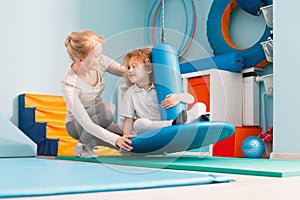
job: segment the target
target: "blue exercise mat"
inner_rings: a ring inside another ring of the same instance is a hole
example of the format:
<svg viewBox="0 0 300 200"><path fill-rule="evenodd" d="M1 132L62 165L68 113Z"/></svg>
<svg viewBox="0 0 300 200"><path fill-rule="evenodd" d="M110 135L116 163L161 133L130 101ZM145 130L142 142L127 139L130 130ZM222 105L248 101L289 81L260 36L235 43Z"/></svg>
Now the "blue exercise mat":
<svg viewBox="0 0 300 200"><path fill-rule="evenodd" d="M11 197L19 197L49 195L68 194L94 192L101 192L152 188L171 187L178 186L197 185L214 183L229 182L233 180L224 176L207 174L196 172L180 171L156 169L136 167L130 167L90 163L75 162L71 161L51 160L39 158L2 158L0 161L0 198Z"/></svg>

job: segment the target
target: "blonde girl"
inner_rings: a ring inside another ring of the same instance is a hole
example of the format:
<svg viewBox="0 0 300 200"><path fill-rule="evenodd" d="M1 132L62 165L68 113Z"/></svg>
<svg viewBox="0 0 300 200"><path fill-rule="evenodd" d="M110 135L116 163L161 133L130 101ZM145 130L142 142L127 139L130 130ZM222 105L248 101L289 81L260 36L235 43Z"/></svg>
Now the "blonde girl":
<svg viewBox="0 0 300 200"><path fill-rule="evenodd" d="M126 72L126 68L108 57L102 54L102 46L104 39L93 31L87 30L80 30L68 34L65 40L65 45L68 54L72 62L61 80L61 90L67 105L66 128L69 135L78 141L73 152L81 157L93 157L98 156L91 150L96 146L106 146L117 149L122 148L128 151L132 150L130 136L122 136L122 130L113 122L115 113L115 105L110 102L102 102L102 94L105 84L103 75L106 71L117 76L121 76Z"/></svg>

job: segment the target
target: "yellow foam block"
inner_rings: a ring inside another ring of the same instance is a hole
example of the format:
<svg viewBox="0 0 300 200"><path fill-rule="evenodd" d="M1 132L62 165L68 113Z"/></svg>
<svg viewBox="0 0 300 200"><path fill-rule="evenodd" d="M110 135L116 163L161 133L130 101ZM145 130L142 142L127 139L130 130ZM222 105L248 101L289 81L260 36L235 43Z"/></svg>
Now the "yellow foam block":
<svg viewBox="0 0 300 200"><path fill-rule="evenodd" d="M102 146L97 146L93 148L93 150L97 155L102 156L110 156L119 155L119 151L108 147Z"/></svg>
<svg viewBox="0 0 300 200"><path fill-rule="evenodd" d="M62 137L67 137L71 138L67 132L66 129L64 121L53 121L51 122L47 122L46 131L46 137L54 139Z"/></svg>
<svg viewBox="0 0 300 200"><path fill-rule="evenodd" d="M37 122L41 122L58 121L65 121L66 113L66 109L64 106L63 108L59 107L36 107L35 114L35 121Z"/></svg>
<svg viewBox="0 0 300 200"><path fill-rule="evenodd" d="M78 141L70 137L66 138L62 137L59 138L58 146L58 150L57 155L60 156L75 156L74 151L75 146L77 142Z"/></svg>
<svg viewBox="0 0 300 200"><path fill-rule="evenodd" d="M44 107L45 105L55 107L66 107L66 104L62 96L54 95L36 94L32 94L26 93L25 96L25 106L26 108L31 107Z"/></svg>

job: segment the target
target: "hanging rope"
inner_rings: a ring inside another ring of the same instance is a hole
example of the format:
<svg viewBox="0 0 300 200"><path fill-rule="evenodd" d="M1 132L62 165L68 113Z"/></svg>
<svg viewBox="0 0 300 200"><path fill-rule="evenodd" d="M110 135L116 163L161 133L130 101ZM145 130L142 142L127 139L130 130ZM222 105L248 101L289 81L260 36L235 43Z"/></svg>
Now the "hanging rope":
<svg viewBox="0 0 300 200"><path fill-rule="evenodd" d="M152 27L152 29L148 29L151 31L147 31L147 37L148 43L152 43L152 45L155 45L155 37L162 42L165 42L165 12L162 4L165 4L165 0L156 0L151 9L150 10L147 21L147 27ZM196 5L194 0L189 0L190 3L192 7L192 9L188 11L187 10L186 4L185 0L180 1L182 2L185 13L186 19L185 25L185 29L184 33L185 37L182 42L178 51L179 55L179 60L181 60L189 50L195 36L197 24L197 20ZM156 30L160 30L162 31L161 35L160 35L159 31L158 31L156 36ZM159 27L162 29L155 29L155 27ZM189 13L191 16L191 20L190 22ZM191 25L191 28L187 27ZM160 20L156 20L160 18L161 16ZM148 33L150 32L151 34Z"/></svg>
<svg viewBox="0 0 300 200"><path fill-rule="evenodd" d="M162 22L160 23L162 23L161 42L164 43L165 41L165 21L164 17L165 13L165 0L161 0L162 2L162 19L161 17Z"/></svg>

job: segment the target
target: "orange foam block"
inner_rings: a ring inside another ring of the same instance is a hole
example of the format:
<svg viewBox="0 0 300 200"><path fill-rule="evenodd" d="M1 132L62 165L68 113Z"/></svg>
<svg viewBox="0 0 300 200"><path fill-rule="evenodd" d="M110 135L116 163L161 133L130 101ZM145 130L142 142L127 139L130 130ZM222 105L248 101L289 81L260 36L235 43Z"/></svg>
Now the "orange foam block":
<svg viewBox="0 0 300 200"><path fill-rule="evenodd" d="M257 136L262 132L262 128L260 127L235 127L236 131L233 135L226 139L222 141L216 143L213 147L213 156L232 157L245 157L242 152L242 143L247 137L252 136Z"/></svg>

